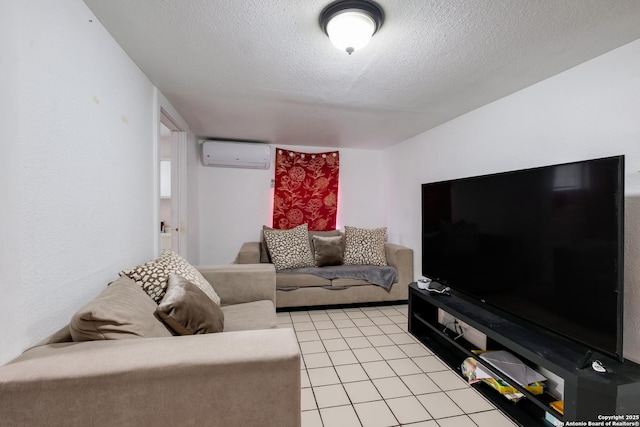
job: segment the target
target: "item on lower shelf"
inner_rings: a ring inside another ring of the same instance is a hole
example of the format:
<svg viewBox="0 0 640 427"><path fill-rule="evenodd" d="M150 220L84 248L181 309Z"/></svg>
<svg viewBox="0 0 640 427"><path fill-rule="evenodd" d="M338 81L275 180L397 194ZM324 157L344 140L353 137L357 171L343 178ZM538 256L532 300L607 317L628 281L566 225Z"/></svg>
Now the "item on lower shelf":
<svg viewBox="0 0 640 427"><path fill-rule="evenodd" d="M487 378L492 378L493 374L485 369L482 365L478 363L476 359L472 357L467 357L463 362L461 366L461 370L464 377L468 379L469 384L473 384Z"/></svg>
<svg viewBox="0 0 640 427"><path fill-rule="evenodd" d="M549 412L545 412L545 420L549 423L554 426L560 426L565 424Z"/></svg>
<svg viewBox="0 0 640 427"><path fill-rule="evenodd" d="M550 403L550 406L559 413L563 415L564 415L564 401L560 400L561 401L555 401Z"/></svg>
<svg viewBox="0 0 640 427"><path fill-rule="evenodd" d="M481 380L495 389L501 393L505 395L510 394L521 394L517 389L505 381L499 378L486 378ZM540 382L534 382L523 387L533 395L538 395L543 394L544 390L544 384Z"/></svg>
<svg viewBox="0 0 640 427"><path fill-rule="evenodd" d="M515 356L507 351L502 350L498 351L489 351L481 354L479 357L500 371L519 385L525 387L530 384L546 380L546 377L545 377L528 366Z"/></svg>
<svg viewBox="0 0 640 427"><path fill-rule="evenodd" d="M473 384L482 381L498 391L508 399L513 402L517 402L526 396L501 378L489 371L473 357L468 357L463 362L461 366L461 370L464 377L468 378L469 384ZM523 387L532 394L537 395L544 393L545 386L542 382L536 381Z"/></svg>
<svg viewBox="0 0 640 427"><path fill-rule="evenodd" d="M516 403L526 397L525 395L519 392L515 392L517 393L509 393L503 394L503 396L513 403Z"/></svg>

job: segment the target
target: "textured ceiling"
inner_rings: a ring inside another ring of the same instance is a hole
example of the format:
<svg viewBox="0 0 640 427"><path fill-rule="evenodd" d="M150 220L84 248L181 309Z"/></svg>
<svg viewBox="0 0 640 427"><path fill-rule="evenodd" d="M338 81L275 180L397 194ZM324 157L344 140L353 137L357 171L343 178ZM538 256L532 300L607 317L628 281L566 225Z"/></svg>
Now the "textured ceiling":
<svg viewBox="0 0 640 427"><path fill-rule="evenodd" d="M334 48L318 24L319 14L330 0L84 0L90 9L139 67L177 109L198 137L239 139L284 144L377 149L387 147L634 40L640 38L640 0L377 0L385 13L385 22L368 46L350 56Z"/></svg>

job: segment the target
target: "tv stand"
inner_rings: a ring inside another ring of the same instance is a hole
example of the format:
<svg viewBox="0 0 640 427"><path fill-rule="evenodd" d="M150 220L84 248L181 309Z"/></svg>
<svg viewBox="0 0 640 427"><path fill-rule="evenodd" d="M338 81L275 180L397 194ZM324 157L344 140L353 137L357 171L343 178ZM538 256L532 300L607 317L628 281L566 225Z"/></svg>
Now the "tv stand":
<svg viewBox="0 0 640 427"><path fill-rule="evenodd" d="M527 397L515 405L489 386L478 384L478 391L519 424L527 426L549 426L545 419L548 413L560 421L603 421L602 416L622 415L622 421L637 422L640 426L640 365L629 361L622 363L609 357L594 353L584 360L591 349L542 328L524 324L515 317L480 302L469 299L454 290L449 297L418 289L416 282L409 285L409 331L454 369L460 371L460 366L465 358L476 355L471 351L477 348L462 337L458 338L448 332L438 320L439 308L487 336L487 350L507 350L532 367L546 369L564 380L564 415L549 406L551 402L559 399L549 394L533 395L503 374L482 363ZM609 372L597 373L591 367L591 361L598 358Z"/></svg>

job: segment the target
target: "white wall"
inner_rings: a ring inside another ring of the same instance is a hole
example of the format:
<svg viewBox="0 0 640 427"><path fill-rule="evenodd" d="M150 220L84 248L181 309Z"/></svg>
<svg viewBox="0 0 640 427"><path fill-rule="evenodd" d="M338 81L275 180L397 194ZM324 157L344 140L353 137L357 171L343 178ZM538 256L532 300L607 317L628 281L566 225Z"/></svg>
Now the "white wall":
<svg viewBox="0 0 640 427"><path fill-rule="evenodd" d="M207 167L203 166L199 157L197 165L190 166L199 168L199 192L200 264L225 264L233 261L242 243L248 241L259 241L262 225L271 225L272 214L273 190L270 183L274 176L274 147L272 147L272 167L268 170L257 170ZM387 225L386 209L382 194L383 175L382 171L383 159L381 151L367 150L339 149L340 159L339 196L337 226L342 229L346 225L361 227L378 227ZM315 152L336 151L332 148L318 147L282 146L287 149L310 153Z"/></svg>
<svg viewBox="0 0 640 427"><path fill-rule="evenodd" d="M24 332L24 326L21 320L22 304L20 280L20 242L19 229L20 221L19 198L19 168L16 160L19 147L18 138L18 87L19 79L18 56L18 2L4 2L0 12L0 66L3 71L0 81L0 92L3 98L0 102L0 127L3 133L0 143L1 154L0 159L0 237L0 293L3 303L3 308L0 312L0 364L22 350L20 339Z"/></svg>
<svg viewBox="0 0 640 427"><path fill-rule="evenodd" d="M201 240L200 233L200 202L199 181L200 154L199 149L199 142L193 133L188 132L187 137L187 195L187 204L188 208L187 217L187 238L188 246L187 251L188 255L187 260L194 265L200 264L200 244Z"/></svg>
<svg viewBox="0 0 640 427"><path fill-rule="evenodd" d="M388 177L387 201L390 207L390 231L399 235L400 241L414 249L416 277L421 273L420 221L421 215L420 184L434 181L621 154L626 155L626 195L624 356L640 363L640 281L640 104L640 40L638 40L512 95L476 110L386 150Z"/></svg>
<svg viewBox="0 0 640 427"><path fill-rule="evenodd" d="M10 300L7 317L0 320L0 363L5 362L27 347L65 325L74 311L94 296L116 277L119 270L150 259L154 253L152 220L156 207L153 201L154 176L153 153L153 86L101 25L81 0L54 1L34 0L19 3L10 36L16 37L19 76L10 78L9 101L17 107L17 144L10 144L8 161L4 156L0 174L2 187L15 186L13 192L1 194L3 210L9 205L10 219L0 221L5 228L8 223L15 234L10 233L8 242L3 241L1 294L3 301ZM5 263L8 257L10 282L6 282ZM13 167L4 168L4 161Z"/></svg>

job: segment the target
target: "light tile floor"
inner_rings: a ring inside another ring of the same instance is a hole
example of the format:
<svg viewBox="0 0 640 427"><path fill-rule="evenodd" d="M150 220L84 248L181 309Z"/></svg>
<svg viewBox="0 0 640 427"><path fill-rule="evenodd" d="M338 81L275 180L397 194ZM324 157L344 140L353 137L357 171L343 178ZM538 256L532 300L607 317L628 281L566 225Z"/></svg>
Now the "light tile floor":
<svg viewBox="0 0 640 427"><path fill-rule="evenodd" d="M302 380L301 399L302 427L396 427L401 426L424 427L512 427L516 425L472 388L454 371L450 369L411 335L407 331L407 305L284 312L278 313L279 326L293 328L297 336L302 356L301 367Z"/></svg>

